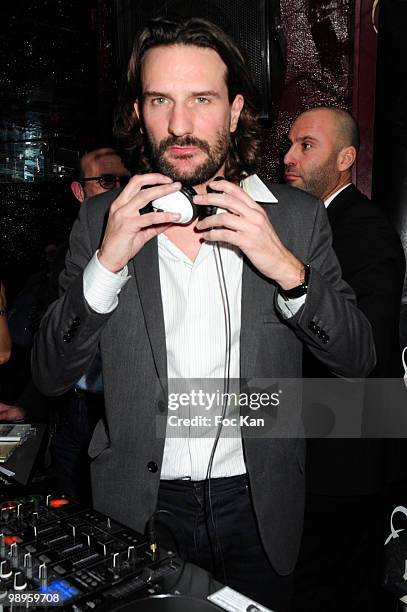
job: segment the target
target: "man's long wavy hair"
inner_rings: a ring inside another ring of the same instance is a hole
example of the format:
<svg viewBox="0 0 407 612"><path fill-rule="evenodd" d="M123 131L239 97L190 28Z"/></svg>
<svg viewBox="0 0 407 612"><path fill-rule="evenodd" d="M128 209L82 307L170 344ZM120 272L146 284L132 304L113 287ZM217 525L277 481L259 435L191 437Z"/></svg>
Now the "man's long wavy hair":
<svg viewBox="0 0 407 612"><path fill-rule="evenodd" d="M129 151L131 159L136 160L138 171L147 172L152 170L148 156L145 137L141 132L141 124L134 110L134 100L142 101L141 80L142 60L147 51L152 48L167 45L183 44L212 49L217 52L226 66L226 82L228 90L229 101L231 104L238 93L244 97L244 105L235 132L230 134L230 146L226 161L225 175L228 180L238 181L254 172L260 149L260 130L257 114L257 105L258 95L248 66L241 52L233 41L219 27L204 19L192 18L185 21L174 21L160 18L152 20L136 37L128 66L127 77L116 111L114 129L115 135L121 145Z"/></svg>

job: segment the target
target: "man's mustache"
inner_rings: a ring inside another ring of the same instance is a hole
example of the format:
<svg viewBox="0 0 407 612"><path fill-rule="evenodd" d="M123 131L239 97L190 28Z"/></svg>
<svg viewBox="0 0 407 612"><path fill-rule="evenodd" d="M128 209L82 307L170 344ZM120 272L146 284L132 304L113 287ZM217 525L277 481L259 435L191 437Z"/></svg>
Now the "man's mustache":
<svg viewBox="0 0 407 612"><path fill-rule="evenodd" d="M209 155L210 151L210 147L208 143L195 137L190 136L186 136L182 138L171 136L166 139L161 141L158 150L158 154L161 155L170 147L173 146L185 147L192 146L199 148Z"/></svg>

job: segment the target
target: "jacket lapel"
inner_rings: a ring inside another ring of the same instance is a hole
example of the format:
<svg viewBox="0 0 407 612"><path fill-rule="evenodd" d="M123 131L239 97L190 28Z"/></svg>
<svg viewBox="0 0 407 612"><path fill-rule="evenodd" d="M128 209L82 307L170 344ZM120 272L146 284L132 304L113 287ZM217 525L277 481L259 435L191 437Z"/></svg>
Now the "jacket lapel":
<svg viewBox="0 0 407 612"><path fill-rule="evenodd" d="M165 331L161 292L160 285L158 256L157 239L153 239L146 243L142 249L133 259L129 266L129 272L134 274L137 285L145 321L147 332L151 346L154 360L159 378L165 386L167 378L167 367L166 352Z"/></svg>

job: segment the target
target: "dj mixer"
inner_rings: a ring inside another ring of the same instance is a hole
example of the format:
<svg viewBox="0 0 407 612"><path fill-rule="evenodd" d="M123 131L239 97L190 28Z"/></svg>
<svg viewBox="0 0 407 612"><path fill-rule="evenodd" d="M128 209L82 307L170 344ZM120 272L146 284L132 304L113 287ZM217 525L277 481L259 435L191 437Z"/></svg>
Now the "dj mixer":
<svg viewBox="0 0 407 612"><path fill-rule="evenodd" d="M207 595L221 587L205 571L181 560L174 552L160 550L152 552L145 537L94 510L85 508L64 497L33 495L0 501L0 610L44 609L49 606L56 606L60 609L78 612L85 610L107 611L125 608L131 610L190 610L220 610L217 606L205 600ZM152 600L166 599L166 607L153 608Z"/></svg>

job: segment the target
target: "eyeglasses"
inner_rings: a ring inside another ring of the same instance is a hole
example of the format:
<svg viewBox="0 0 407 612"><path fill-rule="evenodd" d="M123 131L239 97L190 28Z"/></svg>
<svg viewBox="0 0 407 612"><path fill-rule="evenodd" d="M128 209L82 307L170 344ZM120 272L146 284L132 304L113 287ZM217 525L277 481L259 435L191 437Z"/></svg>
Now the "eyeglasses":
<svg viewBox="0 0 407 612"><path fill-rule="evenodd" d="M117 176L109 174L104 174L94 177L86 177L79 180L80 184L84 183L88 181L98 181L99 184L103 189L108 190L112 189L117 186L118 182L122 187L128 183L130 177L126 175L122 176Z"/></svg>

